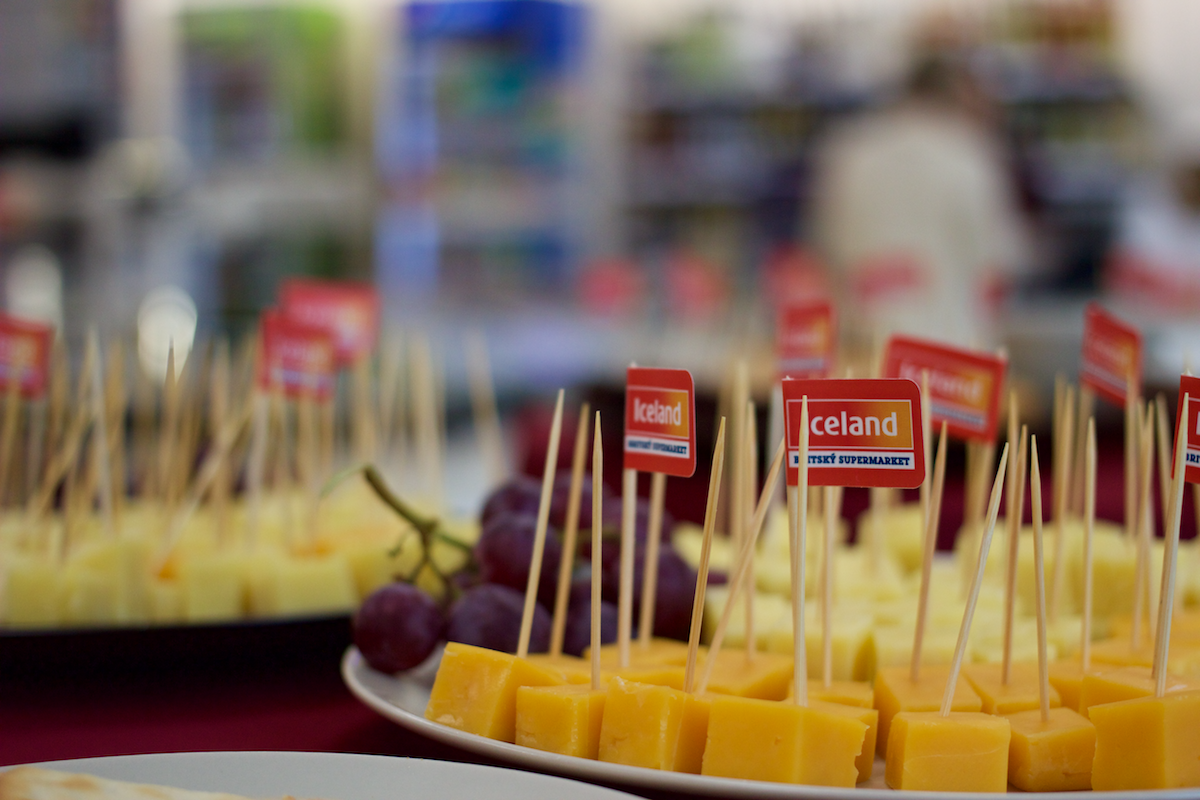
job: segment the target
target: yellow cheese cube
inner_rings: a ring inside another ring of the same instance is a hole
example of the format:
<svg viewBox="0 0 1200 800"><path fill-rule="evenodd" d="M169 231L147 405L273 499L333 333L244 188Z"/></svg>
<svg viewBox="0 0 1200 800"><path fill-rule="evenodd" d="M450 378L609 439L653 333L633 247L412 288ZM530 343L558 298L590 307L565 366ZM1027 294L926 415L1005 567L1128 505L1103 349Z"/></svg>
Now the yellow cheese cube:
<svg viewBox="0 0 1200 800"><path fill-rule="evenodd" d="M872 776L877 746L878 724L878 711L869 706L863 706L857 703L845 703L825 701L810 695L810 707L858 720L868 727L859 753L855 759L855 767L858 772L857 782L869 781Z"/></svg>
<svg viewBox="0 0 1200 800"><path fill-rule="evenodd" d="M149 590L150 606L150 616L152 621L159 624L176 624L184 622L183 595L178 579L165 580L156 578L151 581Z"/></svg>
<svg viewBox="0 0 1200 800"><path fill-rule="evenodd" d="M1082 713L1080 704L1084 674L1080 660L1073 659L1054 662L1049 665L1049 679L1051 684L1059 694L1062 706Z"/></svg>
<svg viewBox="0 0 1200 800"><path fill-rule="evenodd" d="M878 745L879 755L886 757L890 739L890 727L893 718L900 712L919 712L939 710L949 676L949 666L922 665L918 682L912 682L908 666L877 671L874 687L875 707L879 712L879 730ZM982 707L982 701L961 674L955 687L951 710L955 712L979 712Z"/></svg>
<svg viewBox="0 0 1200 800"><path fill-rule="evenodd" d="M1154 658L1154 645L1148 638L1143 644L1135 648L1131 645L1128 635L1118 639L1112 639L1094 644L1091 649L1091 655L1093 663L1120 666L1137 666L1148 667L1152 666ZM1147 629L1143 625L1143 632ZM1146 635L1152 636L1152 632Z"/></svg>
<svg viewBox="0 0 1200 800"><path fill-rule="evenodd" d="M674 767L687 694L669 687L629 682L615 676L609 683L600 735L598 757L600 761L665 770L670 770Z"/></svg>
<svg viewBox="0 0 1200 800"><path fill-rule="evenodd" d="M571 684L591 684L591 661L564 654L555 657L547 653L531 653L525 658L529 663L561 673L567 682ZM601 685L606 685L610 674L602 669L600 675Z"/></svg>
<svg viewBox="0 0 1200 800"><path fill-rule="evenodd" d="M1096 729L1087 718L1068 708L1051 708L1048 720L1043 722L1040 707L1008 715L1012 730L1009 754L1009 781L1021 790L1037 792L1085 790L1091 788L1091 770L1096 747Z"/></svg>
<svg viewBox="0 0 1200 800"><path fill-rule="evenodd" d="M187 620L193 622L207 622L240 618L244 614L246 590L244 580L243 559L236 554L226 553L197 555L180 562L178 569L184 615Z"/></svg>
<svg viewBox="0 0 1200 800"><path fill-rule="evenodd" d="M874 691L872 685L866 682L850 681L832 681L828 687L819 679L809 679L808 684L808 699L844 705L868 708L874 708ZM787 699L791 698L793 694L791 685L789 685Z"/></svg>
<svg viewBox="0 0 1200 800"><path fill-rule="evenodd" d="M1080 704L1080 713L1090 717L1090 709L1094 706L1149 696L1155 693L1155 682L1151 677L1151 670L1146 667L1120 667L1086 674L1082 681ZM1166 692L1179 692L1200 688L1181 678L1168 674Z"/></svg>
<svg viewBox="0 0 1200 800"><path fill-rule="evenodd" d="M281 616L329 613L352 610L358 599L348 561L342 553L296 558L280 555L263 557L256 568L260 573L250 588L254 595L252 604L256 613L274 616Z"/></svg>
<svg viewBox="0 0 1200 800"><path fill-rule="evenodd" d="M628 682L650 684L682 690L685 679L685 667L667 664L647 665L633 666L623 669L615 668L611 670L611 675L619 677Z"/></svg>
<svg viewBox="0 0 1200 800"><path fill-rule="evenodd" d="M910 664L915 626L911 623L877 627L873 633L873 646L877 672L884 668L892 668L905 667ZM941 628L927 628L922 646L922 665L949 665L952 661L957 638L957 629Z"/></svg>
<svg viewBox="0 0 1200 800"><path fill-rule="evenodd" d="M559 672L534 665L513 655L459 643L447 643L434 683L425 713L426 718L460 730L511 743L515 738L516 693L520 686L547 686L562 685L564 680Z"/></svg>
<svg viewBox="0 0 1200 800"><path fill-rule="evenodd" d="M863 749L856 761L860 782L870 778L877 746L879 714L874 708L874 691L871 685L865 682L833 681L827 688L821 680L811 679L808 682L808 699L811 706L838 705L868 711L869 713L858 713L856 717L869 726L864 742ZM792 686L790 686L784 702L789 702L793 696Z"/></svg>
<svg viewBox="0 0 1200 800"><path fill-rule="evenodd" d="M61 611L58 599L59 591L59 566L49 559L14 555L9 555L3 583L3 601L0 605L4 612L4 623L15 628L49 627L59 624L61 620Z"/></svg>
<svg viewBox="0 0 1200 800"><path fill-rule="evenodd" d="M700 774L707 740L708 728L712 699L717 696L710 693L699 695L685 695L683 714L681 722L673 767L674 771L692 774Z"/></svg>
<svg viewBox="0 0 1200 800"><path fill-rule="evenodd" d="M1002 684L1002 664L974 664L963 667L962 673L981 700L983 713L1004 715L1040 707L1038 664L1025 662L1011 665L1008 684ZM1062 703L1057 691L1051 686L1049 696L1050 707L1060 707Z"/></svg>
<svg viewBox="0 0 1200 800"><path fill-rule="evenodd" d="M712 699L702 775L827 786L853 787L859 777L855 761L861 752L868 726L848 713L787 703L736 697L720 697Z"/></svg>
<svg viewBox="0 0 1200 800"><path fill-rule="evenodd" d="M724 694L768 700L780 700L786 696L793 672L793 662L790 657L773 653L755 653L753 659L748 659L745 651L723 650L718 653L707 690L715 694ZM705 665L698 666L698 674L702 674Z"/></svg>
<svg viewBox="0 0 1200 800"><path fill-rule="evenodd" d="M975 712L954 712L944 717L938 712L920 712L904 711L895 715L890 728L885 773L886 784L891 788L901 790L976 792L1006 792L1008 780L1008 762L1011 728L1007 718Z"/></svg>
<svg viewBox="0 0 1200 800"><path fill-rule="evenodd" d="M69 564L62 572L59 588L59 596L61 617L66 624L82 626L108 626L117 624L120 620L118 612L120 592L117 575L112 572L95 570L79 564Z"/></svg>
<svg viewBox="0 0 1200 800"><path fill-rule="evenodd" d="M1197 723L1200 718L1200 690L1166 694L1163 698L1147 697L1095 706L1089 710L1096 729L1096 749L1092 772L1092 788L1098 790L1142 790L1200 786L1200 730Z"/></svg>
<svg viewBox="0 0 1200 800"><path fill-rule="evenodd" d="M630 643L629 654L629 667L673 665L681 665L686 663L687 651L687 644L676 640L654 637L647 646L635 641ZM619 646L614 643L600 646L601 669L612 670L619 668ZM590 648L585 648L582 658L590 663ZM702 657L705 649L702 645L698 651Z"/></svg>
<svg viewBox="0 0 1200 800"><path fill-rule="evenodd" d="M560 686L522 686L517 689L515 712L515 744L565 755L596 759L599 747L599 738L607 689L592 690L590 686L576 685Z"/></svg>

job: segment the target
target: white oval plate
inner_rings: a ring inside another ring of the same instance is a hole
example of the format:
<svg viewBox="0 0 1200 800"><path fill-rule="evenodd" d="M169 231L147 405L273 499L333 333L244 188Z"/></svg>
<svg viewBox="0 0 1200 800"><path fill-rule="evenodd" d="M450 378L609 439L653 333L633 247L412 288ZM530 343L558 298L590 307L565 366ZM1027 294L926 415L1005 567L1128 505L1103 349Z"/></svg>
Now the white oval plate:
<svg viewBox="0 0 1200 800"><path fill-rule="evenodd" d="M475 800L528 800L543 797L567 797L585 800L633 800L631 796L610 789L530 772L454 762L339 753L275 752L200 752L119 756L47 762L37 766L112 779L177 787L190 790L233 793L252 798L319 798L323 800L441 800L448 798L471 798Z"/></svg>
<svg viewBox="0 0 1200 800"><path fill-rule="evenodd" d="M751 800L895 800L896 795L883 782L883 763L877 759L872 780L852 789L819 787L692 775L602 762L544 752L467 733L428 720L423 716L438 662L432 659L411 672L392 676L372 670L353 646L341 661L343 678L352 693L366 705L389 720L433 740L484 756L544 772L632 787ZM1104 793L1105 800L1131 800L1153 796L1155 800L1193 800L1200 797L1200 788L1176 790ZM949 792L905 792L905 800L982 800L993 795ZM1045 800L1095 799L1093 792L1065 792L1061 793L1030 793L1023 796Z"/></svg>

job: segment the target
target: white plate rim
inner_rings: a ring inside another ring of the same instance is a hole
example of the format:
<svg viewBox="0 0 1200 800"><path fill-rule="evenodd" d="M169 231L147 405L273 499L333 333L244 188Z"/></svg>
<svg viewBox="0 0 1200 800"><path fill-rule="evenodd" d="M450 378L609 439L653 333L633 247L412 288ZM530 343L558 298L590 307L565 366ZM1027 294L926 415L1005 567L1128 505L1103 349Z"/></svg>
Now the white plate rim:
<svg viewBox="0 0 1200 800"><path fill-rule="evenodd" d="M370 688L368 682L388 681L400 688L415 682L403 673L391 676L373 670L352 645L342 658L342 677L352 694L375 712L407 729L435 741L491 758L531 769L592 781L688 794L736 798L745 800L896 800L895 790L859 786L853 789L776 783L685 774L602 762L540 751L471 734L428 720L421 714L396 704ZM1195 800L1200 797L1200 788L1165 790L1104 792L1104 800L1137 800L1149 796L1157 800ZM904 800L982 800L996 795L977 793L906 791ZM1032 800L1095 800L1097 793L1090 791L1043 793L1020 793Z"/></svg>
<svg viewBox="0 0 1200 800"><path fill-rule="evenodd" d="M454 780L460 783L457 791L474 790L473 797L488 797L479 791L499 788L503 797L571 796L587 800L624 800L632 797L617 790L574 781L567 778L494 766L427 759L353 753L288 751L207 751L140 754L69 759L0 768L0 772L25 765L133 782L149 783L199 791L222 792L250 797L320 798L324 800L380 800L384 797L396 797L396 786L412 786L414 781L447 786L441 792L418 795L428 800L453 795ZM370 791L383 783L387 787L381 792ZM305 789L305 783L317 790Z"/></svg>

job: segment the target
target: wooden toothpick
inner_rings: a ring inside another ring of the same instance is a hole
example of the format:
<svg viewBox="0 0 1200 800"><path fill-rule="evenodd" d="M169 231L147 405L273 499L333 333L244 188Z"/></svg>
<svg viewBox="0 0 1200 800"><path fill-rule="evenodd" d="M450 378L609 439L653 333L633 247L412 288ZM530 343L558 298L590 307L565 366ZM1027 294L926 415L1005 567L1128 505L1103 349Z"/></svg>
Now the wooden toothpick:
<svg viewBox="0 0 1200 800"><path fill-rule="evenodd" d="M595 423L593 439L592 478L592 530L591 553L591 615L590 642L591 682L592 690L597 692L601 687L600 653L601 649L601 575L603 524L603 443L601 427L601 415L598 410L595 414Z"/></svg>
<svg viewBox="0 0 1200 800"><path fill-rule="evenodd" d="M1047 623L1043 539L1043 515L1041 489L1041 481L1036 440L1036 436L1032 436L1030 447L1031 500L1034 531L1035 569L1035 596L1037 631L1039 688L1039 699L1042 723L1047 722L1049 717L1049 689L1048 666L1046 652L1046 627Z"/></svg>
<svg viewBox="0 0 1200 800"><path fill-rule="evenodd" d="M517 653L518 658L524 658L528 655L534 612L536 608L539 580L548 525L549 511L558 456L563 414L564 390L560 389L557 396L546 456L535 533L535 538L527 582Z"/></svg>
<svg viewBox="0 0 1200 800"><path fill-rule="evenodd" d="M1006 564L1004 634L1001 679L1002 685L1007 685L1011 676L1011 661L1017 580L1018 574L1019 532L1024 506L1024 489L1027 459L1027 427L1022 425L1017 443L1017 463L1008 472L1010 479L1010 487L1015 497L1011 497L1008 512L1008 548Z"/></svg>
<svg viewBox="0 0 1200 800"><path fill-rule="evenodd" d="M914 638L910 664L910 679L915 683L919 678L921 655L928 612L929 586L939 524L941 497L944 484L945 468L946 424L943 423L939 438L929 510L926 516L925 524L921 579L918 600L918 611L914 633Z"/></svg>
<svg viewBox="0 0 1200 800"><path fill-rule="evenodd" d="M1155 681L1155 696L1161 698L1165 694L1176 577L1183 490L1186 479L1185 456L1191 423L1190 408L1190 396L1185 393L1181 413L1181 423L1174 454L1174 480L1172 488L1172 505L1163 565L1164 585L1160 598L1159 621L1153 670Z"/></svg>
<svg viewBox="0 0 1200 800"><path fill-rule="evenodd" d="M553 657L560 656L562 652L572 570L574 565L581 500L582 485L588 442L588 422L591 415L590 404L585 402L581 406L574 449L567 510L563 534L563 543L558 574L549 653Z"/></svg>
<svg viewBox="0 0 1200 800"><path fill-rule="evenodd" d="M969 632L983 579L998 512L1001 493L1008 461L1009 445L1006 443L993 484L985 533L981 543L976 573L968 599L959 633L954 656L940 710L942 717L948 716L952 707L955 690L967 644Z"/></svg>
<svg viewBox="0 0 1200 800"><path fill-rule="evenodd" d="M726 417L721 417L714 450L704 521L701 555L697 570L697 578L690 624L687 659L685 669L684 692L692 693L695 687L696 667L705 601L705 597L709 571L711 548L717 517L725 453Z"/></svg>
<svg viewBox="0 0 1200 800"><path fill-rule="evenodd" d="M1084 496L1085 528L1084 551L1084 589L1081 642L1081 665L1083 674L1090 670L1093 602L1093 547L1095 512L1096 466L1096 439L1094 418L1088 418L1085 451Z"/></svg>
<svg viewBox="0 0 1200 800"><path fill-rule="evenodd" d="M807 651L804 615L807 523L809 418L807 395L802 397L798 455L798 482L796 487L788 490L789 535L793 626L793 699L795 704L806 707L808 703L807 688Z"/></svg>

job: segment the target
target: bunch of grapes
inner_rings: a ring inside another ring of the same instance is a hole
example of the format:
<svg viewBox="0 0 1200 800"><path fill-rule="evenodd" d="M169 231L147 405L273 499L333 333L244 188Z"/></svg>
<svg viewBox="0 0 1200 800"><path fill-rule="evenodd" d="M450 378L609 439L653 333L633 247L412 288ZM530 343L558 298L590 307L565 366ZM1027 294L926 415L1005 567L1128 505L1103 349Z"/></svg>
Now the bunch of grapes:
<svg viewBox="0 0 1200 800"><path fill-rule="evenodd" d="M369 664L382 672L398 672L422 663L443 639L508 652L516 652L536 526L541 484L524 476L498 487L485 502L481 516L481 534L473 552L474 564L451 580L453 599L446 609L415 587L401 581L382 588L364 602L354 619L355 643ZM654 631L657 636L687 639L696 574L668 544L660 549ZM555 482L530 641L530 652L545 652L549 646L551 617L562 550L561 528L565 523L570 477L564 476ZM578 656L590 643L591 607L589 562L592 525L590 479L585 480L579 523L578 569L571 586L565 626L564 652ZM621 498L609 497L603 504L601 642L616 641L621 509ZM649 512L648 502L639 499L636 529L634 619L639 615ZM674 523L668 518L663 518L664 539Z"/></svg>

